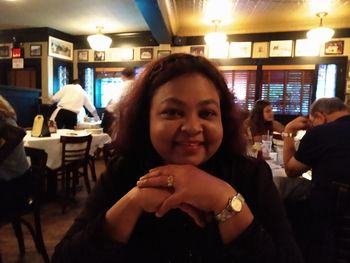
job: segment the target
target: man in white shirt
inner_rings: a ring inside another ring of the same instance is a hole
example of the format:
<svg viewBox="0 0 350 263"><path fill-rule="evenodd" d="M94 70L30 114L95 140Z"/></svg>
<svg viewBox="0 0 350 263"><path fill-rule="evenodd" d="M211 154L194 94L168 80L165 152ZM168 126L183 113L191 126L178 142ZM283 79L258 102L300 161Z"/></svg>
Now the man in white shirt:
<svg viewBox="0 0 350 263"><path fill-rule="evenodd" d="M90 101L85 91L80 84L80 80L74 80L72 84L65 85L53 96L51 97L51 101L58 102L56 110L53 113L50 118L50 120L55 120L58 128L74 129L77 123L77 115L80 111L83 106L93 115L96 121L100 120L95 107Z"/></svg>
<svg viewBox="0 0 350 263"><path fill-rule="evenodd" d="M103 127L104 131L105 132L109 133L110 131L111 126L113 122L118 120L119 116L118 105L119 102L130 90L134 84L135 80L135 72L133 68L125 68L121 73L121 78L123 81L120 92L113 98L111 100L106 107L101 125Z"/></svg>

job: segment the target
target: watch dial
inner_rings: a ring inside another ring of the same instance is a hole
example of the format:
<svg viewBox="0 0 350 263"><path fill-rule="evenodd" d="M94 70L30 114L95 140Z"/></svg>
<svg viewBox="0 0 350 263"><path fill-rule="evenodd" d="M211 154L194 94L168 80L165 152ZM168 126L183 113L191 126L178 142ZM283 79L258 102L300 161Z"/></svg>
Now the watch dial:
<svg viewBox="0 0 350 263"><path fill-rule="evenodd" d="M231 205L234 211L239 212L241 211L242 207L242 202L238 199L236 197L235 201L234 199Z"/></svg>

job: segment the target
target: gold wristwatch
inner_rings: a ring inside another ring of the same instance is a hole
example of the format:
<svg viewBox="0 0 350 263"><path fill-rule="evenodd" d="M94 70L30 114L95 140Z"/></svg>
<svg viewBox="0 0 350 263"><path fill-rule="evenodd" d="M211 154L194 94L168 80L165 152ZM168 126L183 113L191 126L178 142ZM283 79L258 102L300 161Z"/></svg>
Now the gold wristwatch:
<svg viewBox="0 0 350 263"><path fill-rule="evenodd" d="M215 215L216 220L219 222L224 222L228 219L237 214L241 212L245 201L243 197L240 193L238 193L234 196L229 198L228 202L225 208L219 213Z"/></svg>

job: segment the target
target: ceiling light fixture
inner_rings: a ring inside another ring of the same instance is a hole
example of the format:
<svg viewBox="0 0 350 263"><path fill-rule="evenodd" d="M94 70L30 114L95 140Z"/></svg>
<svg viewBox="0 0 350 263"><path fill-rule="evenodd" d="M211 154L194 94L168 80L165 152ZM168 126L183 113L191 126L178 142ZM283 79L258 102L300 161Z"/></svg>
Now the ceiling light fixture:
<svg viewBox="0 0 350 263"><path fill-rule="evenodd" d="M104 51L110 48L111 42L112 44L112 40L111 38L107 36L102 34L102 31L103 27L101 26L97 26L97 34L91 35L87 37L87 39L91 48L94 50L99 51Z"/></svg>
<svg viewBox="0 0 350 263"><path fill-rule="evenodd" d="M218 32L217 29L218 26L221 22L221 20L217 19L212 20L212 24L213 23L215 28L214 32L207 33L204 38L207 45L215 45L221 43L225 43L227 39L227 38L226 34L222 32Z"/></svg>
<svg viewBox="0 0 350 263"><path fill-rule="evenodd" d="M323 26L323 18L327 16L328 13L326 12L320 12L315 15L320 18L320 26L316 28L312 29L307 32L307 39L308 39L317 43L322 44L331 40L335 32L333 29L329 28Z"/></svg>

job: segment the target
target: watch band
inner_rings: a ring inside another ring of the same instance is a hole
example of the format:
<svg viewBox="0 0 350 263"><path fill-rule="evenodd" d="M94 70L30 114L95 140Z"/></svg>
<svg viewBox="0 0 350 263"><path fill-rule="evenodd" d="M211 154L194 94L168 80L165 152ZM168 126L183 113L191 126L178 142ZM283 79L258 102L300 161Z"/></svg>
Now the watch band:
<svg viewBox="0 0 350 263"><path fill-rule="evenodd" d="M294 134L290 132L283 132L281 133L282 139L287 138L294 138Z"/></svg>
<svg viewBox="0 0 350 263"><path fill-rule="evenodd" d="M224 222L233 216L237 214L242 210L238 211L233 210L231 205L234 200L238 198L241 203L242 207L243 207L245 201L243 197L240 193L238 193L234 196L229 198L226 206L222 211L215 215L215 219L219 222Z"/></svg>

